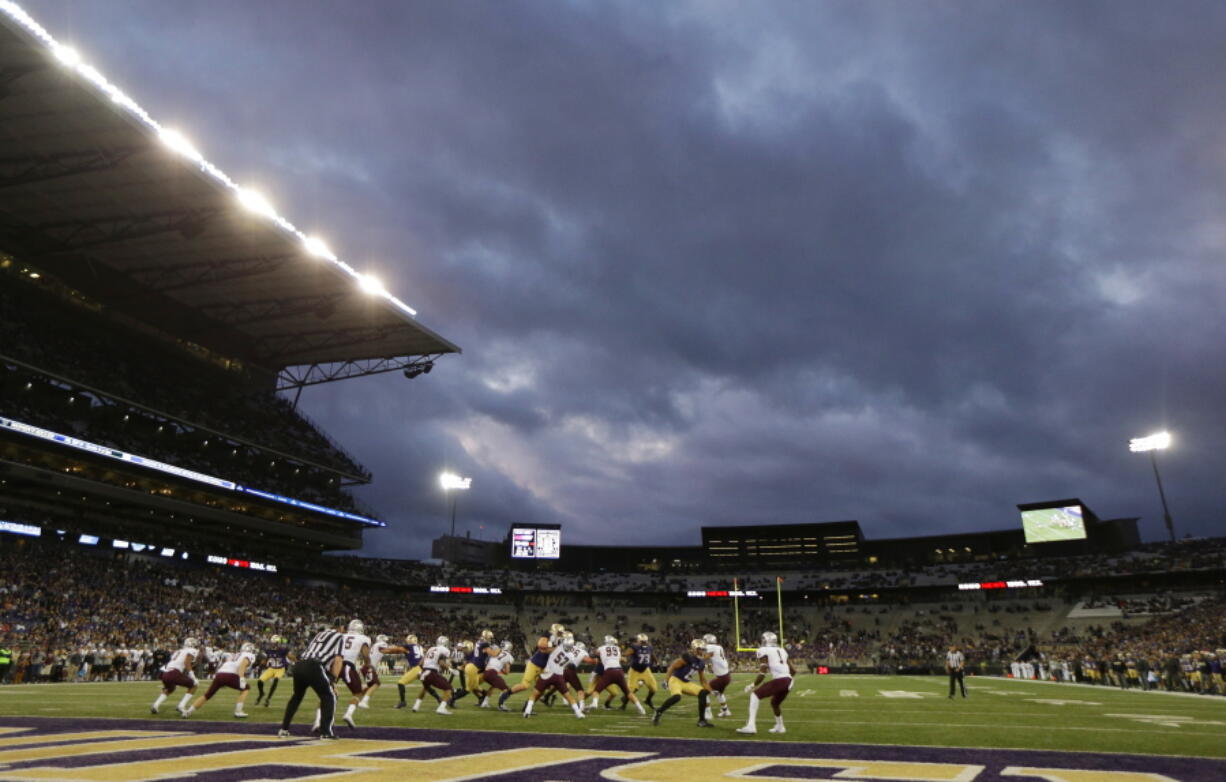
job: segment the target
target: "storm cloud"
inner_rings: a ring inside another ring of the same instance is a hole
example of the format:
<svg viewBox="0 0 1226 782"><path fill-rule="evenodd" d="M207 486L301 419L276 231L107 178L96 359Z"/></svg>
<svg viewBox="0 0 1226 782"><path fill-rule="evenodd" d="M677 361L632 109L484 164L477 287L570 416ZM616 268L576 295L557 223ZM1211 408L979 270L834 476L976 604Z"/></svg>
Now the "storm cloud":
<svg viewBox="0 0 1226 782"><path fill-rule="evenodd" d="M27 8L165 123L180 128L237 181L261 187L280 210L419 310L419 320L465 349L412 382L394 374L306 390L302 408L376 474L360 495L390 526L368 536L368 552L421 557L450 520L436 474L446 466L474 479L458 502L458 529L492 540L514 521L562 522L569 542L696 545L700 525L859 519L870 538L1014 526L1017 503L1080 496L1102 516L1141 516L1143 537L1162 538L1161 510L1148 459L1127 452L1127 439L1169 427L1176 444L1160 461L1179 533L1220 535L1226 292L1226 93L1226 6L1213 2L350 2L39 2Z"/></svg>

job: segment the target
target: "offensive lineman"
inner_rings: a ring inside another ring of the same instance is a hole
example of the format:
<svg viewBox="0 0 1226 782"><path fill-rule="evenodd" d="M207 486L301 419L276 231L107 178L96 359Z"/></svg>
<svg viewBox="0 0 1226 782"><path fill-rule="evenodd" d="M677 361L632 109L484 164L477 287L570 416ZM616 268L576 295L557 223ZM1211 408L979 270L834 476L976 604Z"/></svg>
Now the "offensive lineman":
<svg viewBox="0 0 1226 782"><path fill-rule="evenodd" d="M409 684L419 680L422 674L422 661L424 657L424 651L418 642L416 634L410 634L406 636L404 647L406 658L406 668L404 673L397 682L399 701L394 708L399 709L406 708L406 689ZM440 700L437 694L423 684L416 701L419 705L425 693L429 692L436 701Z"/></svg>
<svg viewBox="0 0 1226 782"><path fill-rule="evenodd" d="M533 707L538 699L550 688L556 689L566 700L578 718L582 720L585 716L566 682L565 669L574 659L574 642L568 638L563 638L558 646L550 653L544 669L537 679L524 709L523 716L528 717L532 716Z"/></svg>
<svg viewBox="0 0 1226 782"><path fill-rule="evenodd" d="M781 734L786 732L781 711L781 704L786 697L790 689L795 670L789 661L787 652L778 646L778 638L774 632L764 632L761 637L762 646L756 651L756 657L761 660L759 673L753 683L746 686L745 692L750 693L747 722L745 726L737 729L738 734L756 734L756 716L761 700L770 697L772 709L775 716L775 725L768 732ZM763 680L769 671L772 679L764 684Z"/></svg>
<svg viewBox="0 0 1226 782"><path fill-rule="evenodd" d="M621 663L622 654L616 637L608 635L603 638L603 644L595 649L601 671L591 690L584 695L592 699L588 709L595 709L598 705L600 693L608 687L619 687L634 704L641 716L646 714L644 707L635 694L628 686Z"/></svg>

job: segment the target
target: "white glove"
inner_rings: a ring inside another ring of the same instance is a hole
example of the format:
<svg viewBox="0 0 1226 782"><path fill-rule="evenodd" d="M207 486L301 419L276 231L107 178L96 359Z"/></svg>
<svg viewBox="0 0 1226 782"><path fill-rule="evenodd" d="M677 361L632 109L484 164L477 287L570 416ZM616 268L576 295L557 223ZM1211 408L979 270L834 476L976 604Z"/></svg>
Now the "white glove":
<svg viewBox="0 0 1226 782"><path fill-rule="evenodd" d="M747 694L753 691L754 689L754 685L752 684L748 684L744 687L743 692Z"/></svg>

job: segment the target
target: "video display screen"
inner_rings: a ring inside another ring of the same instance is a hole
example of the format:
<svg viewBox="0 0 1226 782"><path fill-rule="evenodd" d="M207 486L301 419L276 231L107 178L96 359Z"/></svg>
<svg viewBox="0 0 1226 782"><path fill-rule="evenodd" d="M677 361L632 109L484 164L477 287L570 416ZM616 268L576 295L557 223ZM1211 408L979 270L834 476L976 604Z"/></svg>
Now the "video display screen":
<svg viewBox="0 0 1226 782"><path fill-rule="evenodd" d="M511 547L510 556L514 559L558 559L560 555L560 529L555 528L549 529L521 527L513 527L511 531Z"/></svg>
<svg viewBox="0 0 1226 782"><path fill-rule="evenodd" d="M1087 535L1082 506L1070 506L1021 511L1024 536L1027 543L1041 543L1085 539Z"/></svg>

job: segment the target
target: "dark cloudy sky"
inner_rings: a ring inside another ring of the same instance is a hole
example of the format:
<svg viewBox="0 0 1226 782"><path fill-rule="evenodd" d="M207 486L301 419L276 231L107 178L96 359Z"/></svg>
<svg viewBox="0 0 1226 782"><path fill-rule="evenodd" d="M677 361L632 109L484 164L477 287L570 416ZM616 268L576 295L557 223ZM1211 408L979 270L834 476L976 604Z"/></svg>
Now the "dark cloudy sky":
<svg viewBox="0 0 1226 782"><path fill-rule="evenodd" d="M325 236L343 259L375 272L433 328L465 349L413 382L394 374L305 391L304 409L376 473L361 497L390 523L367 547L386 556L422 556L449 521L436 475L446 466L474 479L459 503L459 529L499 538L511 521L561 522L571 542L697 545L700 525L858 519L870 538L1012 527L1017 503L1079 495L1102 517L1141 515L1143 537L1161 538L1161 508L1148 459L1128 453L1127 439L1168 427L1177 439L1160 463L1178 532L1221 535L1226 449L1226 2L818 2L523 2L91 1L29 0L27 9L166 124L179 128L237 181L258 187L297 225Z"/></svg>

